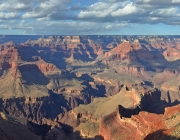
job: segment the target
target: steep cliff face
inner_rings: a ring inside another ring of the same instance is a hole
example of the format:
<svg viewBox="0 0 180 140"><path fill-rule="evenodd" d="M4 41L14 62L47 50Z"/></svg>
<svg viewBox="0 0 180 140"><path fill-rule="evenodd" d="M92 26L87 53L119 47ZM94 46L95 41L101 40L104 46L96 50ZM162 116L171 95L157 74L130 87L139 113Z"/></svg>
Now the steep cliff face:
<svg viewBox="0 0 180 140"><path fill-rule="evenodd" d="M116 47L110 50L110 51L105 53L105 58L108 60L119 60L124 61L122 60L137 61L144 61L148 60L151 61L159 59L163 59L163 57L159 51L160 50L154 51L147 50L147 48L143 48L139 42L134 42L124 41L124 42L120 44Z"/></svg>
<svg viewBox="0 0 180 140"><path fill-rule="evenodd" d="M20 59L18 51L15 47L10 47L2 51L0 51L0 69L5 70L6 70L12 67L16 67L18 62L20 61Z"/></svg>
<svg viewBox="0 0 180 140"><path fill-rule="evenodd" d="M105 53L105 57L110 60L120 59L121 60L130 59L128 60L132 59L136 59L136 56L134 56L130 55L130 53L136 50L141 49L141 46L138 44L131 44L130 42L126 41L124 42L121 44L120 44L116 47L110 50L109 52Z"/></svg>
<svg viewBox="0 0 180 140"><path fill-rule="evenodd" d="M94 59L98 56L96 55L102 54L103 50L102 51L102 46L99 44L94 42L94 41L82 36L83 37L77 36L61 36L63 37L55 36L51 36L47 38L40 38L37 40L29 40L21 45L26 46L40 47L39 48L40 50L44 50L47 48L48 48L52 57L54 57L53 54L54 53L63 55L63 57L67 58L71 58L72 60L76 59L77 60L85 60Z"/></svg>
<svg viewBox="0 0 180 140"><path fill-rule="evenodd" d="M42 74L46 75L50 75L54 74L61 75L61 70L57 68L54 64L45 62L45 61L41 59L40 61L32 62L34 63L28 62L30 63L25 63L19 66L19 69L23 72L32 71L36 71L40 70Z"/></svg>
<svg viewBox="0 0 180 140"><path fill-rule="evenodd" d="M155 114L142 111L137 115L132 115L131 118L120 118L121 113L117 110L112 113L104 117L100 120L100 127L99 134L103 136L105 140L124 140L133 139L135 138L140 140L145 139L149 139L153 137L147 136L147 135L153 132L155 132L159 130L162 130L169 135L173 133L174 131L180 127L178 123L180 107L179 105L174 107L169 107L165 109L165 113L163 114ZM172 122L172 118L173 116L173 120ZM164 137L159 137L162 138ZM155 139L150 139L153 140Z"/></svg>

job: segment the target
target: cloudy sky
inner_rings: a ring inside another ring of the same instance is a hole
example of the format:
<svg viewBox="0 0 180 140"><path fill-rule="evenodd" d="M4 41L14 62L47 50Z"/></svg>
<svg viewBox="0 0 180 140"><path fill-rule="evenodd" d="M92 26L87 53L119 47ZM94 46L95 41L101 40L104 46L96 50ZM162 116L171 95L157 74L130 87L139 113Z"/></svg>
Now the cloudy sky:
<svg viewBox="0 0 180 140"><path fill-rule="evenodd" d="M25 34L56 35L75 35L73 34L86 35L88 34L95 35L158 35L156 34L162 35L167 34L172 35L176 35L180 34L180 0L0 0L0 34Z"/></svg>

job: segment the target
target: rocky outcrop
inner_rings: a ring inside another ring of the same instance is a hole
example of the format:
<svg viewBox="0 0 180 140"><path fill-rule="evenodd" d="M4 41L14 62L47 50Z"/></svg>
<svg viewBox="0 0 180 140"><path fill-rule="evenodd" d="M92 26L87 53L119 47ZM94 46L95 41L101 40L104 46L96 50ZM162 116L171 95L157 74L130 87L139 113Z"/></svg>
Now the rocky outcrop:
<svg viewBox="0 0 180 140"><path fill-rule="evenodd" d="M17 45L12 41L2 44L0 44L0 51L6 50L7 49L11 47L15 47Z"/></svg>
<svg viewBox="0 0 180 140"><path fill-rule="evenodd" d="M48 75L53 74L61 75L59 74L61 74L61 70L57 68L54 64L50 63L47 63L43 60L39 60L41 61L37 61L32 63L25 63L19 66L18 68L19 68L21 72L34 71L39 71L37 70L41 71L41 73L45 75L50 74Z"/></svg>
<svg viewBox="0 0 180 140"><path fill-rule="evenodd" d="M168 47L163 53L163 55L166 59L168 61L175 61L180 59L180 51L175 48L172 48Z"/></svg>
<svg viewBox="0 0 180 140"><path fill-rule="evenodd" d="M144 79L149 77L148 76L146 73L147 69L146 71L146 68L142 67L130 66L122 66L121 68L120 66L117 72L121 74L124 74L136 77L144 77Z"/></svg>
<svg viewBox="0 0 180 140"><path fill-rule="evenodd" d="M120 118L121 112L119 113L118 109L114 112L104 117L100 120L100 127L99 134L103 136L105 140L122 140L133 139L134 137L137 139L142 140L149 134L156 131L161 130L165 130L170 135L176 128L177 127L180 109L180 105L173 107L169 107L165 109L165 113L163 114L155 114L142 111L137 115L132 115L131 118ZM172 117L174 118L172 122Z"/></svg>

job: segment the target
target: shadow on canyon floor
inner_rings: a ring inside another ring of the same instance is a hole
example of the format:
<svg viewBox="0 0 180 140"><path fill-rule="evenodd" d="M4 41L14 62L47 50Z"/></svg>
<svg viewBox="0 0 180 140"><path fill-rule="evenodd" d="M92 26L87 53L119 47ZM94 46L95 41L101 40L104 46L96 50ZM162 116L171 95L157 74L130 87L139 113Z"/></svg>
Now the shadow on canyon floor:
<svg viewBox="0 0 180 140"><path fill-rule="evenodd" d="M62 136L62 140L64 140L64 137L67 140L103 140L105 139L101 136L97 135L93 138L90 138L82 137L79 131L77 131L73 132L73 127L70 126L65 124L60 123L59 122L60 126L57 130L59 129L59 132L55 131L55 133L53 133L51 132L52 137L50 139L53 138L54 140L59 139L57 140L61 140L61 135ZM36 124L32 122L28 122L27 127L31 132L43 138L41 139L44 140L49 140L49 138L48 139L47 135L50 131L51 130L51 126L46 124L40 125ZM59 135L60 137L58 137Z"/></svg>
<svg viewBox="0 0 180 140"><path fill-rule="evenodd" d="M146 93L141 99L140 105L139 105L141 109L141 111L146 111L152 113L160 114L164 114L166 106L167 107L171 107L179 104L180 102L180 101L176 100L175 101L171 101L171 99L168 91L167 94L168 101L164 100L161 99L162 95L161 97L162 94L160 90L156 89L155 91L150 93Z"/></svg>
<svg viewBox="0 0 180 140"><path fill-rule="evenodd" d="M48 124L39 125L32 122L28 121L27 126L28 129L33 133L39 136L43 137L47 134L51 127L52 126L46 125Z"/></svg>
<svg viewBox="0 0 180 140"><path fill-rule="evenodd" d="M97 135L93 138L91 138L81 137L80 133L81 132L77 131L75 132L69 137L67 138L70 140L104 140L103 136Z"/></svg>
<svg viewBox="0 0 180 140"><path fill-rule="evenodd" d="M175 137L164 134L164 131L166 130L157 130L159 131L154 131L156 132L151 133L144 138L144 140L180 140L180 137Z"/></svg>
<svg viewBox="0 0 180 140"><path fill-rule="evenodd" d="M177 105L180 103L180 101L176 100L173 102L172 103L168 92L167 93L168 101L162 100L161 97L161 91L157 89L153 92L144 94L144 95L145 96L141 95L141 101L139 105L134 107L135 108L126 108L121 105L119 105L119 112L121 119L122 117L131 118L132 115L136 115L139 114L140 111L146 111L150 113L163 114L164 114L166 106L167 107L169 107Z"/></svg>
<svg viewBox="0 0 180 140"><path fill-rule="evenodd" d="M26 82L27 85L47 85L49 83L49 79L43 74L36 64L26 64L28 65L23 65L19 66L19 70L22 75L22 77Z"/></svg>

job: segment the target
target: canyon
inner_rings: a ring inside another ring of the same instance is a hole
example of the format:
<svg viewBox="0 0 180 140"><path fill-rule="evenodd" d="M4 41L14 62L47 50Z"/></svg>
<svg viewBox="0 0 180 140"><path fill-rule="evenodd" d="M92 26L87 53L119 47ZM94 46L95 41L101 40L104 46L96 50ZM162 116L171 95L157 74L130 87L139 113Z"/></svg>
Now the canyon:
<svg viewBox="0 0 180 140"><path fill-rule="evenodd" d="M16 139L23 140L25 135L29 135L29 139L58 140L126 140L132 139L143 140L160 140L171 139L175 140L180 138L180 126L179 122L180 110L180 36L0 36L0 113L0 139L5 140ZM17 127L16 135L9 134L7 130L11 130L15 127Z"/></svg>

